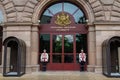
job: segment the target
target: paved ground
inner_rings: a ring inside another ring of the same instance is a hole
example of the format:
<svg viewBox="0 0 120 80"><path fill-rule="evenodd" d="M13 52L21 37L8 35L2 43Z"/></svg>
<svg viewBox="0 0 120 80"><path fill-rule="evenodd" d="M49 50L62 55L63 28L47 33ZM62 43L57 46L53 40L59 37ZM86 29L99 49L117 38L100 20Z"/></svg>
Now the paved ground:
<svg viewBox="0 0 120 80"><path fill-rule="evenodd" d="M62 72L60 71L54 72L48 71L46 72L38 72L30 74L26 74L20 77L2 77L4 76L0 75L0 80L120 80L120 78L109 78L101 74L97 73L90 72L86 72L72 71L67 71L63 72L62 70Z"/></svg>

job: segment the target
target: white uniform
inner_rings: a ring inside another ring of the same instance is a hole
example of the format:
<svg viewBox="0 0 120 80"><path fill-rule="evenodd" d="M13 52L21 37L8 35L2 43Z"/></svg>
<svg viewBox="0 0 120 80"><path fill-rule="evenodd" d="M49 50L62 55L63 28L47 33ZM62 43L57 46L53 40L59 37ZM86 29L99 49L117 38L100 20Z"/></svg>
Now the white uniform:
<svg viewBox="0 0 120 80"><path fill-rule="evenodd" d="M41 56L40 60L41 58L41 62L48 62L48 56L49 58L48 53L42 53Z"/></svg>
<svg viewBox="0 0 120 80"><path fill-rule="evenodd" d="M79 53L79 62L83 61L86 62L86 54L84 53Z"/></svg>

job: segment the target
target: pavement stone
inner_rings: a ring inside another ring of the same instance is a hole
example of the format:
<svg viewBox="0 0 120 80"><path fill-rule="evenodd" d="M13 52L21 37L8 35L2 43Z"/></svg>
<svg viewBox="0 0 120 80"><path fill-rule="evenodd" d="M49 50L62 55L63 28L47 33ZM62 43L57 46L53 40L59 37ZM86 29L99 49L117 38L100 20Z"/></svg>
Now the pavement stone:
<svg viewBox="0 0 120 80"><path fill-rule="evenodd" d="M0 80L120 80L120 78L113 78L107 77L102 74L93 72L86 72L72 71L51 71L43 72L39 71L41 72L34 72L30 74L26 74L20 77L3 77L1 73L0 78Z"/></svg>

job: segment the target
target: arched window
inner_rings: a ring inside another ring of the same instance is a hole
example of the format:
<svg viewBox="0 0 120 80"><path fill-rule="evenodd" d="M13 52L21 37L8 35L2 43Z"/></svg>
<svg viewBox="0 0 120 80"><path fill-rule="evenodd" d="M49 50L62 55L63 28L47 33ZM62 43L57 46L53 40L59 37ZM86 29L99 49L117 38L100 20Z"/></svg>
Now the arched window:
<svg viewBox="0 0 120 80"><path fill-rule="evenodd" d="M43 13L43 14L40 19L40 23L43 24L49 24L51 21L52 17L56 14L60 12L63 12L68 13L74 17L75 23L81 23L79 24L83 23L82 24L86 22L86 19L84 13L80 8L73 4L68 2L61 2L56 4L55 4L47 8Z"/></svg>

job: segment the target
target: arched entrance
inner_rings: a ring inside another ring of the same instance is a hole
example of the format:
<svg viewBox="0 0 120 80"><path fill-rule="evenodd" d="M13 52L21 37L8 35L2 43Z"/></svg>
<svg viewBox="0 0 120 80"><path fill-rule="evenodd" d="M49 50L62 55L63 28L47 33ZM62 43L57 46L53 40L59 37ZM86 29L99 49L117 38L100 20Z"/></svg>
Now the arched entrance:
<svg viewBox="0 0 120 80"><path fill-rule="evenodd" d="M3 75L6 76L20 76L24 74L25 74L26 59L26 46L23 40L19 39L15 37L9 37L5 39L3 43L4 47L4 62Z"/></svg>
<svg viewBox="0 0 120 80"><path fill-rule="evenodd" d="M120 76L120 67L119 69L120 63L120 37L116 36L117 37L113 37L107 40L105 40L102 47L103 47L103 73L108 76L117 76L115 77Z"/></svg>
<svg viewBox="0 0 120 80"><path fill-rule="evenodd" d="M78 53L80 53L80 50L83 49L84 49L84 52L87 53L87 26L85 25L86 21L86 18L84 12L79 8L75 5L71 3L67 2L58 2L60 3L56 3L50 6L45 10L40 18L39 35L39 55L43 52L43 49L46 49L49 54L50 59L47 68L49 70L80 70L79 66L78 57Z"/></svg>

